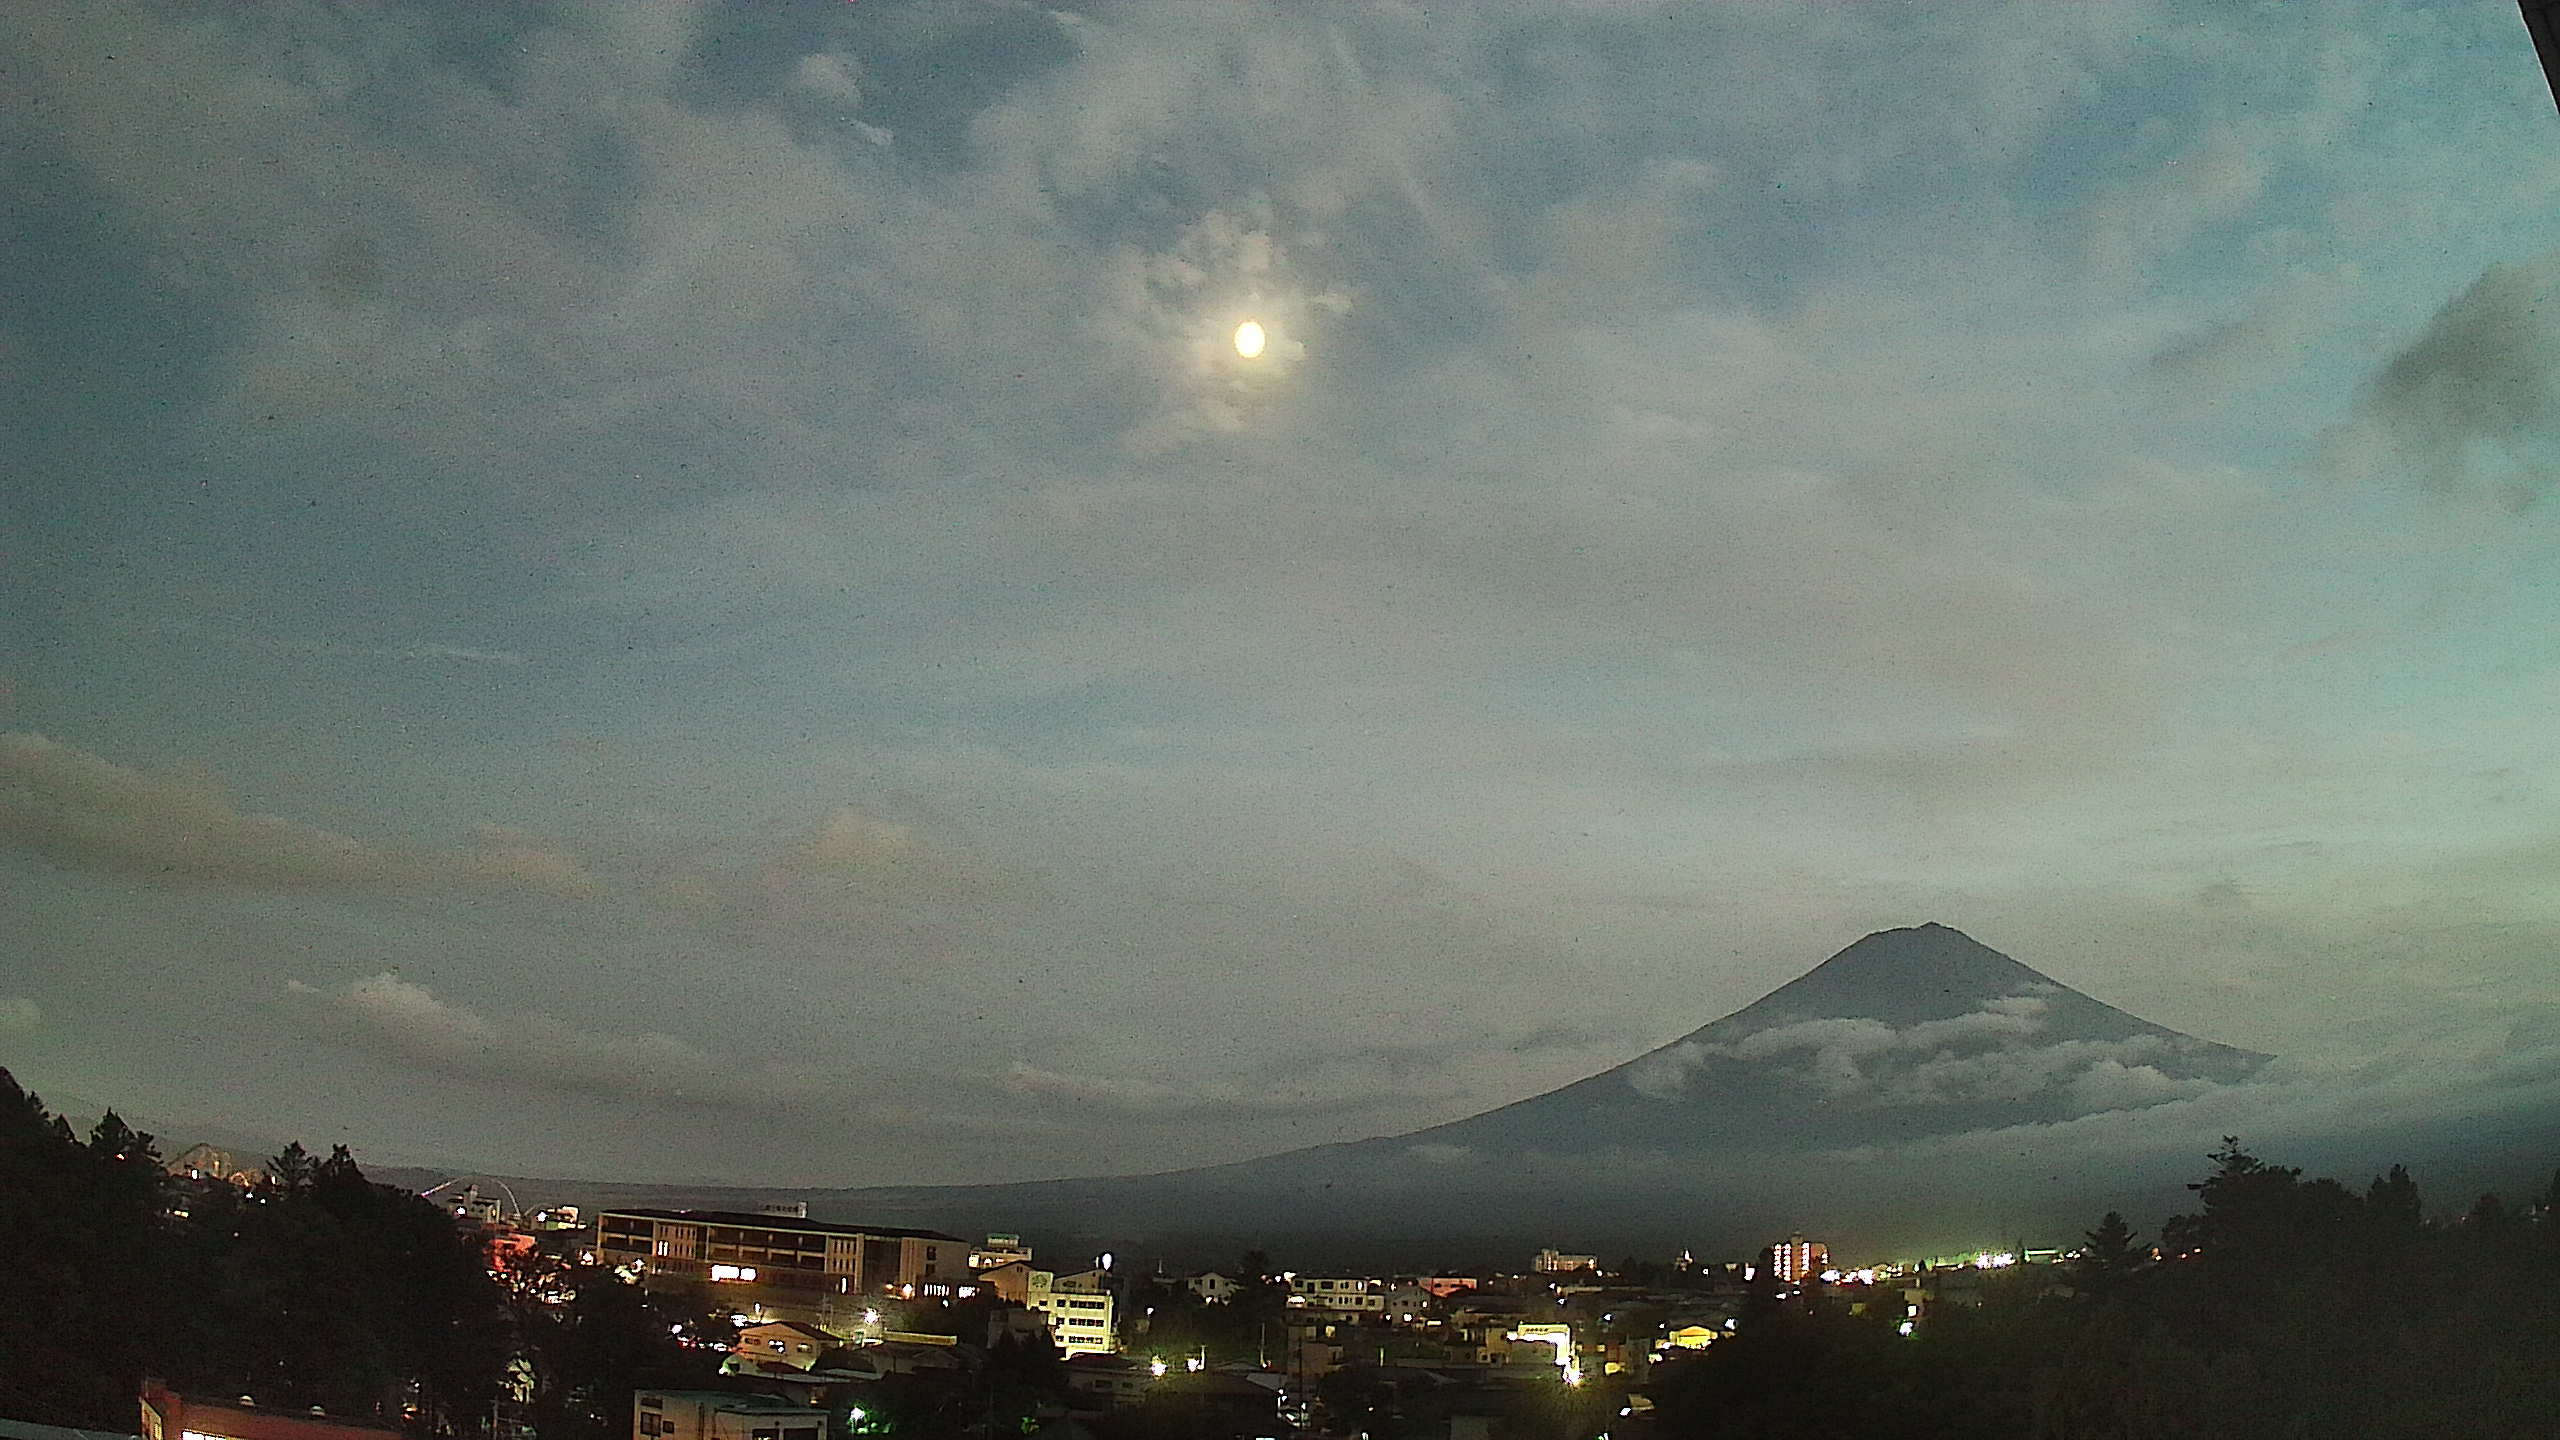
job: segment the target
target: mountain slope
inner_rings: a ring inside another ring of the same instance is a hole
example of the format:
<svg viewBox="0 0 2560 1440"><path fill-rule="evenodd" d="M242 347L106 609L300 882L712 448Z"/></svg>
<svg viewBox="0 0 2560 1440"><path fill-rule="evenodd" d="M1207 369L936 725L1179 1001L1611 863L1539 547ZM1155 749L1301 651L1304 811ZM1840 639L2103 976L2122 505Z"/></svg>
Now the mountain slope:
<svg viewBox="0 0 2560 1440"><path fill-rule="evenodd" d="M1818 1193L1830 1213L1878 1216L1923 1183L1915 1173L1846 1173L1821 1156L2145 1107L2247 1081L2269 1057L2190 1037L2107 1006L1946 927L1933 924L1872 934L1762 999L1630 1062L1555 1091L1422 1131L1180 1172L1012 1185L815 1192L814 1212L965 1228L977 1224L1169 1246L1235 1237L1329 1245L1338 1253L1391 1254L1407 1239L1581 1234L1591 1243L1701 1233L1707 1223L1748 1234L1801 1214Z"/></svg>
<svg viewBox="0 0 2560 1440"><path fill-rule="evenodd" d="M746 1207L799 1199L819 1218L1036 1234L1049 1255L1108 1247L1216 1258L1259 1244L1302 1257L1386 1265L1456 1252L1518 1258L1536 1243L1632 1248L1750 1243L1816 1224L1873 1241L1976 1235L1987 1225L2080 1223L2123 1202L2127 1184L2179 1193L2167 1173L2140 1176L2119 1156L2105 1173L2037 1153L2041 1132L2013 1128L2143 1108L2248 1081L2269 1058L2181 1034L2104 1004L1941 925L1872 934L1759 1000L1641 1057L1557 1090L1426 1130L1163 1174L977 1186L772 1190L516 1182L526 1195L586 1203ZM1915 1158L1933 1142L2000 1135L1999 1176L1980 1159Z"/></svg>
<svg viewBox="0 0 2560 1440"><path fill-rule="evenodd" d="M2190 1037L2103 1004L1945 926L1932 924L1871 934L1780 989L1645 1056L1562 1089L1415 1135L1414 1143L1490 1147L1498 1152L1572 1153L1617 1147L1710 1144L1761 1151L1871 1144L2141 1107L2245 1079L2270 1057Z"/></svg>

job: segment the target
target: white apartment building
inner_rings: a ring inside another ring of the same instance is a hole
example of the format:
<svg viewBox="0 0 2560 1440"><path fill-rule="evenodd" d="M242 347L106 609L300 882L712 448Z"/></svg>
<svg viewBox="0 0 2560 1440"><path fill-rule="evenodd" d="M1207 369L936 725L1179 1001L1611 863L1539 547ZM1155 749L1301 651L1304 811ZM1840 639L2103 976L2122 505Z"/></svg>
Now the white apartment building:
<svg viewBox="0 0 2560 1440"><path fill-rule="evenodd" d="M1292 1307L1351 1315L1384 1313L1388 1307L1387 1283L1383 1280L1355 1277L1316 1277L1293 1274L1285 1276L1290 1291L1287 1303Z"/></svg>
<svg viewBox="0 0 2560 1440"><path fill-rule="evenodd" d="M1100 1270L1062 1276L1037 1269L1030 1271L1025 1305L1047 1317L1052 1339L1067 1356L1117 1353L1118 1347L1116 1324L1116 1298L1104 1288Z"/></svg>

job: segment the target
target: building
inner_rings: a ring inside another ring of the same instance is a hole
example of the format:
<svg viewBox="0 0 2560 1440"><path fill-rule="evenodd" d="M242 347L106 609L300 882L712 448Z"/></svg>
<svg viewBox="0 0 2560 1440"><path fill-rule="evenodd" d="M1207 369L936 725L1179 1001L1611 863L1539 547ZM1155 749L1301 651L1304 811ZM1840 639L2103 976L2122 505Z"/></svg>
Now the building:
<svg viewBox="0 0 2560 1440"><path fill-rule="evenodd" d="M1053 1342L1070 1358L1080 1355L1117 1353L1116 1298L1105 1286L1106 1272L1097 1269L1065 1275L1039 1270L1029 1271L1025 1306L1046 1316Z"/></svg>
<svg viewBox="0 0 2560 1440"><path fill-rule="evenodd" d="M169 1174L193 1180L220 1179L247 1189L265 1183L269 1177L261 1164L238 1156L209 1144L197 1144L165 1162L164 1169Z"/></svg>
<svg viewBox="0 0 2560 1440"><path fill-rule="evenodd" d="M391 1440L403 1433L393 1427L311 1411L263 1410L251 1404L217 1404L187 1399L159 1381L146 1379L140 1394L141 1440Z"/></svg>
<svg viewBox="0 0 2560 1440"><path fill-rule="evenodd" d="M1039 1273L1026 1261L1013 1261L976 1271L973 1282L980 1288L1016 1305L1028 1305L1033 1275Z"/></svg>
<svg viewBox="0 0 2560 1440"><path fill-rule="evenodd" d="M1819 1274L1827 1263L1827 1247L1819 1242L1808 1242L1801 1233L1796 1233L1786 1242L1772 1247L1773 1269L1780 1279L1791 1283L1805 1280Z"/></svg>
<svg viewBox="0 0 2560 1440"><path fill-rule="evenodd" d="M649 1390L634 1393L633 1437L672 1437L676 1440L825 1440L827 1413L802 1402L770 1396L705 1391Z"/></svg>
<svg viewBox="0 0 2560 1440"><path fill-rule="evenodd" d="M1152 1387L1155 1378L1150 1370L1127 1358L1109 1354L1087 1353L1070 1357L1064 1368L1065 1383L1071 1395L1090 1401L1099 1400L1108 1408L1130 1403L1144 1398Z"/></svg>
<svg viewBox="0 0 2560 1440"><path fill-rule="evenodd" d="M1204 1302L1210 1304L1222 1304L1232 1300L1241 1288L1239 1282L1216 1271L1208 1271L1190 1277L1184 1282L1187 1289Z"/></svg>
<svg viewBox="0 0 2560 1440"><path fill-rule="evenodd" d="M1425 1323L1433 1318L1433 1307L1438 1298L1416 1280L1402 1280L1388 1287L1385 1292L1384 1312L1387 1318L1399 1324L1410 1325Z"/></svg>
<svg viewBox="0 0 2560 1440"><path fill-rule="evenodd" d="M1031 1247L1015 1234L989 1234L983 1245L972 1250L967 1260L971 1270L987 1269L1013 1263L1028 1263L1033 1257Z"/></svg>
<svg viewBox="0 0 2560 1440"><path fill-rule="evenodd" d="M1542 1274L1555 1274L1582 1271L1598 1272L1600 1268L1598 1256L1585 1254L1566 1254L1550 1248L1540 1250L1533 1260L1533 1271Z"/></svg>
<svg viewBox="0 0 2560 1440"><path fill-rule="evenodd" d="M452 1215L459 1221L474 1225L493 1226L504 1223L507 1218L507 1207L498 1196L483 1196L475 1184L469 1184L457 1195L451 1196L444 1202Z"/></svg>
<svg viewBox="0 0 2560 1440"><path fill-rule="evenodd" d="M825 1352L846 1346L847 1340L817 1326L795 1321L781 1321L743 1327L738 1329L729 1366L742 1371L758 1367L785 1365L803 1371L811 1369Z"/></svg>
<svg viewBox="0 0 2560 1440"><path fill-rule="evenodd" d="M751 1321L799 1320L822 1326L857 1316L881 1295L909 1298L955 1294L968 1283L967 1246L955 1237L931 1230L851 1225L745 1212L614 1209L598 1214L595 1251L601 1264L635 1271L648 1288L748 1316Z"/></svg>
<svg viewBox="0 0 2560 1440"><path fill-rule="evenodd" d="M1293 1307L1342 1315L1383 1314L1389 1306L1384 1281L1354 1277L1324 1277L1302 1276L1293 1273L1285 1277L1289 1288L1288 1304Z"/></svg>

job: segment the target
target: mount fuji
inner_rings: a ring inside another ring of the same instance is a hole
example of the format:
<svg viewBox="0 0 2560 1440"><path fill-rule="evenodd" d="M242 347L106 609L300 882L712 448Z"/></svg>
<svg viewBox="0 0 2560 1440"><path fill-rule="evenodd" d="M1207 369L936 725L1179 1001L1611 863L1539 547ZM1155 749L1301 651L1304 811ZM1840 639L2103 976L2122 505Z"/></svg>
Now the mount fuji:
<svg viewBox="0 0 2560 1440"><path fill-rule="evenodd" d="M1654 1244L1800 1228L1817 1208L1825 1221L1915 1237L2075 1217L2120 1180L2077 1161L2047 1171L2034 1151L2039 1131L2095 1116L2124 1116L2248 1083L2271 1057L2175 1032L2094 999L1942 925L1873 933L1758 1001L1627 1063L1548 1093L1425 1130L1171 1173L998 1185L793 1192L819 1213L958 1228L979 1225L1214 1253L1220 1243L1320 1244L1338 1254L1384 1257L1423 1242L1512 1245L1542 1236L1583 1245ZM2000 1180L1942 1157L1912 1158L1940 1141L1991 1135Z"/></svg>

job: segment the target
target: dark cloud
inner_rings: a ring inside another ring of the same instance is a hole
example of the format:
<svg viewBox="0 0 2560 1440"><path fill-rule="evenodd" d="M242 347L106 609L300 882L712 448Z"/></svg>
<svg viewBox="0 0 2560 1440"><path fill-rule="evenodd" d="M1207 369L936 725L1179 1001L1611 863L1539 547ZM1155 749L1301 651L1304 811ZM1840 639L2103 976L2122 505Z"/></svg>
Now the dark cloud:
<svg viewBox="0 0 2560 1440"><path fill-rule="evenodd" d="M2373 445L2380 455L2347 458L2350 464L2395 466L2419 483L2443 493L2482 497L2519 512L2550 490L2560 452L2560 319L2560 254L2520 263L2494 265L2437 313L2425 331L2384 366L2372 384L2365 425L2332 442L2333 449Z"/></svg>
<svg viewBox="0 0 2560 1440"><path fill-rule="evenodd" d="M484 828L468 850L433 850L381 846L290 819L244 812L209 773L152 774L34 734L0 735L0 841L32 850L61 865L155 885L256 891L463 894L511 893L563 900L589 897L598 888L577 857L538 838L499 828Z"/></svg>
<svg viewBox="0 0 2560 1440"><path fill-rule="evenodd" d="M1696 7L1669 4L1283 7L1162 2L1103 6L555 4L466 25L421 8L26 9L0 111L32 148L17 304L0 323L11 536L34 603L0 686L12 739L0 748L10 930L133 972L120 1000L179 1028L176 980L280 970L351 1036L412 1018L379 1052L455 1085L455 1114L537 1158L622 1079L621 1041L689 1080L639 1091L742 1170L804 1154L806 1133L702 1124L705 1058L774 1048L952 1081L869 1153L947 1174L960 1130L1012 1114L1096 1165L1154 1165L1442 1120L1578 1078L1745 1002L1861 931L1954 911L2004 917L2027 960L2070 955L2180 1024L2219 1004L2258 1038L2443 1014L2465 984L2547 995L2528 805L2545 775L2544 614L2490 586L2459 644L2408 638L2433 551L2538 575L2531 528L2414 525L2411 478L2472 494L2540 493L2552 381L2532 265L2482 266L2549 243L2543 143L2490 73L2513 17L2443 6ZM72 980L29 963L23 1043L73 1067L118 1048ZM262 1073L240 1040L151 1047L122 1073L178 1090ZM2293 462L2363 388L2353 484L2309 494ZM2081 1057L2090 1093L2135 1102L2158 1089L2134 1054ZM641 1021L709 975L754 1003ZM386 1069L345 1113L428 1100ZM840 1094L773 1073L797 1122ZM1227 343L1250 312L1275 342L1250 366ZM1998 1087L2008 1075L1912 1073L1911 1086ZM554 1066L511 1038L543 1012Z"/></svg>

